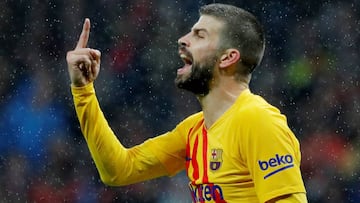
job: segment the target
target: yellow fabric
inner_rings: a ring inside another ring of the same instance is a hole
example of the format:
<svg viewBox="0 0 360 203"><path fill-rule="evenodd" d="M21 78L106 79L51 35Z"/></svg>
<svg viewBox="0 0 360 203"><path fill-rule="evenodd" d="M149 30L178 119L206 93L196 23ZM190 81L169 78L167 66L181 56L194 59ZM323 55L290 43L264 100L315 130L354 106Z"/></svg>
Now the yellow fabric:
<svg viewBox="0 0 360 203"><path fill-rule="evenodd" d="M294 193L296 194L291 194L291 195L285 198L281 199L278 200L273 203L307 203L307 199L305 193Z"/></svg>
<svg viewBox="0 0 360 203"><path fill-rule="evenodd" d="M300 154L299 143L287 125L286 118L274 107L270 105L260 97L253 94L248 90L243 92L232 107L227 110L209 129L205 129L203 114L200 112L190 116L179 124L172 131L148 140L142 144L126 150L120 143L109 127L99 107L92 84L79 88L72 87L76 109L79 119L82 131L86 139L102 180L113 185L123 185L165 175L173 175L182 170L186 170L190 181L189 186L194 203L195 202L265 202L274 198L288 194L301 193L306 194L300 171Z"/></svg>
<svg viewBox="0 0 360 203"><path fill-rule="evenodd" d="M125 185L161 176L167 175L166 170L156 157L148 150L145 143L127 150L119 141L110 128L99 106L99 104L95 95L95 91L92 83L91 83L84 87L76 87L72 86L72 91L75 107L80 124L81 129L100 175L103 182L109 185Z"/></svg>

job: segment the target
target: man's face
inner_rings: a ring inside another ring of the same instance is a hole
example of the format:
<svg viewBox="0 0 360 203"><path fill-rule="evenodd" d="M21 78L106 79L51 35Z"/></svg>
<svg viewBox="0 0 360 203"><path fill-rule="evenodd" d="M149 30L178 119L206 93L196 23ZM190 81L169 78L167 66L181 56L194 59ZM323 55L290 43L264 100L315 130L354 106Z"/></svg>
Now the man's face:
<svg viewBox="0 0 360 203"><path fill-rule="evenodd" d="M213 76L214 69L217 64L219 56L218 45L221 30L223 26L221 22L213 17L206 15L202 15L192 28L190 32L185 35L178 40L179 48L179 54L185 64L183 67L177 70L177 76L174 83L180 88L190 91L197 95L205 95L209 93L209 84Z"/></svg>

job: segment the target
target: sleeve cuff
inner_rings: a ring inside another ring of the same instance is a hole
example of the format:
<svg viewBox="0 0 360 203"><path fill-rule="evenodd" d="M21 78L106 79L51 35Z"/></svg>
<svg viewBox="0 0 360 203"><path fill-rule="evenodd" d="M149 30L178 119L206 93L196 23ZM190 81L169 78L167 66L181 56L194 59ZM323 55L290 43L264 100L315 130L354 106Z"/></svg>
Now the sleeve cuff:
<svg viewBox="0 0 360 203"><path fill-rule="evenodd" d="M75 95L87 93L95 93L94 84L91 82L84 86L79 87L75 86L72 83L71 86L71 90L73 95Z"/></svg>

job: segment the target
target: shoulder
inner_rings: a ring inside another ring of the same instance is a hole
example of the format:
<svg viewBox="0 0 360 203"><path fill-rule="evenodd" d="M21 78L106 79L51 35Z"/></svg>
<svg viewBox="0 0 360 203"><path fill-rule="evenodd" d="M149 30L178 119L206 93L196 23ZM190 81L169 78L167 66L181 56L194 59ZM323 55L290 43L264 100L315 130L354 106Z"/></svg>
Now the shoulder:
<svg viewBox="0 0 360 203"><path fill-rule="evenodd" d="M191 115L186 118L181 122L179 123L182 124L189 124L203 120L203 112L201 111L196 113L195 113Z"/></svg>
<svg viewBox="0 0 360 203"><path fill-rule="evenodd" d="M263 122L267 120L279 120L286 121L286 117L282 114L278 108L274 106L269 103L262 97L258 95L254 94L249 91L248 92L244 92L244 95L242 95L241 101L236 103L237 107L235 116L236 115L237 119L247 122L255 124L258 124Z"/></svg>
<svg viewBox="0 0 360 203"><path fill-rule="evenodd" d="M242 105L239 105L234 113L234 120L237 124L237 129L241 136L240 136L243 141L247 143L256 142L272 142L284 139L287 140L294 135L288 125L286 116L280 112L280 110L274 106L268 103L266 100L259 96L252 93L246 97L242 103Z"/></svg>
<svg viewBox="0 0 360 203"><path fill-rule="evenodd" d="M252 94L247 99L243 106L239 106L237 110L236 115L239 124L239 131L241 135L242 143L246 144L249 148L250 146L257 149L261 148L270 150L271 149L278 149L280 147L298 148L298 142L296 137L288 125L286 116L280 112L280 110L263 99L262 97Z"/></svg>
<svg viewBox="0 0 360 203"><path fill-rule="evenodd" d="M196 113L195 113L189 116L182 121L176 126L175 130L178 131L187 131L197 124L202 122L204 118L203 116L203 112L201 111Z"/></svg>

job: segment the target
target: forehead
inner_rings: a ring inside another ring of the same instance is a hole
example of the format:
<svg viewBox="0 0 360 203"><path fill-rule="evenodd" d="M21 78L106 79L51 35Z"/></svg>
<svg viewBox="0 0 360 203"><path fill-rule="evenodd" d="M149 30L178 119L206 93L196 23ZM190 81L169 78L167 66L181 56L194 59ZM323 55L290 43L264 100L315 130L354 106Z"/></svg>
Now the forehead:
<svg viewBox="0 0 360 203"><path fill-rule="evenodd" d="M223 25L222 21L219 20L212 16L208 15L201 15L199 19L194 25L192 28L194 30L198 30L198 29L202 30L206 30L208 33L209 34L216 34L220 33L223 27Z"/></svg>

